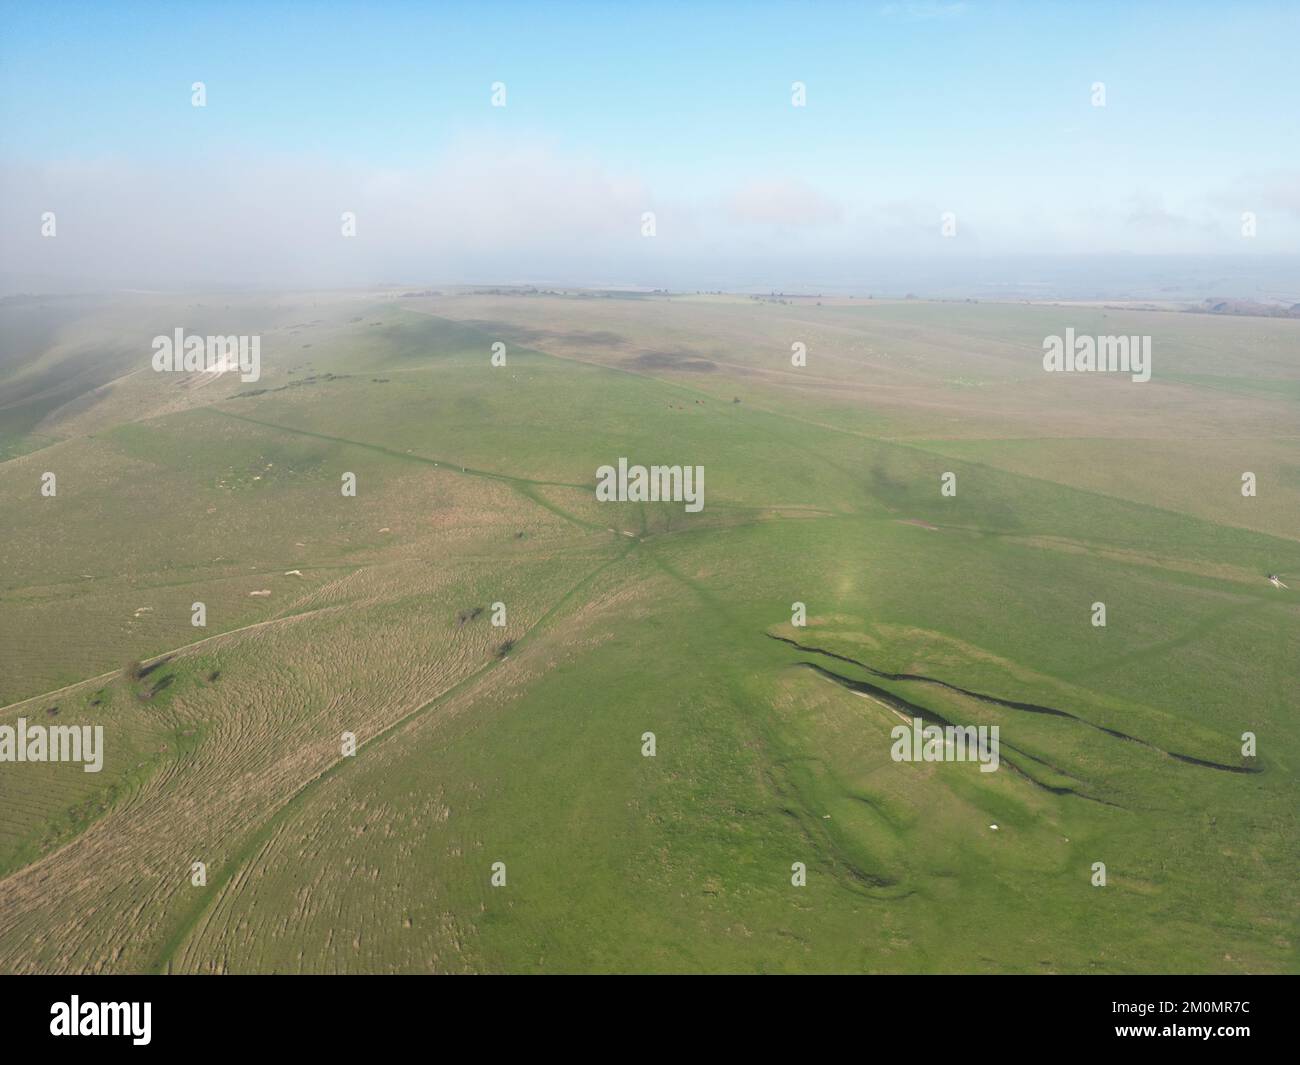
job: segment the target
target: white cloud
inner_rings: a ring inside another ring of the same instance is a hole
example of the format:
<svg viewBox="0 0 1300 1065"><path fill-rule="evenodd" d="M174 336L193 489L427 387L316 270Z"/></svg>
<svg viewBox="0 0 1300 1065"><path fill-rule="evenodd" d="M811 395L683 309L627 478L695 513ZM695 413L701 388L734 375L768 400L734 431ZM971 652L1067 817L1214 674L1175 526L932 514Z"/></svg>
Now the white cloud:
<svg viewBox="0 0 1300 1065"><path fill-rule="evenodd" d="M1187 187L1177 197L1077 179L921 176L888 182L868 173L828 194L800 177L760 174L730 191L703 191L686 182L652 188L637 175L541 142L519 143L488 139L466 140L425 168L370 167L320 159L288 158L251 160L237 152L199 162L148 165L111 158L40 165L0 164L0 268L11 291L16 277L83 279L97 287L199 286L214 283L284 287L410 281L603 281L687 285L703 271L723 284L734 273L776 275L795 258L848 270L862 256L932 256L945 263L962 254L1015 254L1241 252L1240 211L1260 210L1261 232L1248 251L1285 252L1300 246L1299 184L1280 173L1242 180L1211 195ZM958 217L958 239L940 239L940 214L951 209ZM58 237L40 237L41 214L57 213ZM357 214L357 238L340 235L343 211ZM656 212L658 236L641 237L643 211Z"/></svg>
<svg viewBox="0 0 1300 1065"><path fill-rule="evenodd" d="M827 225L839 221L843 214L841 206L821 194L802 180L784 179L780 180L752 182L735 191L729 199L728 210L730 217L739 222L773 226L807 227Z"/></svg>

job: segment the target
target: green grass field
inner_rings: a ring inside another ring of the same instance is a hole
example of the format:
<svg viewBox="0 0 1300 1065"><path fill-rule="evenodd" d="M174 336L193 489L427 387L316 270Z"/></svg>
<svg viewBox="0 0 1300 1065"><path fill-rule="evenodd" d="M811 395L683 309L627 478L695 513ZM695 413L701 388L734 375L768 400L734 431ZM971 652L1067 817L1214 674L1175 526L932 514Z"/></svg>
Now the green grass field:
<svg viewBox="0 0 1300 1065"><path fill-rule="evenodd" d="M850 300L763 302L740 298L339 294L7 302L0 311L0 723L103 724L108 752L99 775L72 764L0 764L0 972L712 972L1271 973L1300 971L1296 943L1300 728L1300 322L1082 306ZM999 726L1005 764L987 775L972 764L893 762L889 753L899 705L955 723ZM149 340L180 325L192 333L262 335L262 380L152 372ZM1042 338L1064 330L1153 336L1153 379L1043 373ZM619 460L704 466L706 505L596 502L595 469ZM207 627L191 626L192 603L206 604ZM153 667L144 678L122 675L132 659ZM806 344L808 366L791 366L793 343Z"/></svg>

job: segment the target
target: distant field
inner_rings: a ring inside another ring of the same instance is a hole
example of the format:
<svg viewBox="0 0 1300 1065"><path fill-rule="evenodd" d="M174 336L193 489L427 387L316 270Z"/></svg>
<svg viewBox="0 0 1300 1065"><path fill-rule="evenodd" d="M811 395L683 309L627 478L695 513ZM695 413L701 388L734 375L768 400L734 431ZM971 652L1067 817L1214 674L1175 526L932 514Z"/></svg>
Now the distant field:
<svg viewBox="0 0 1300 1065"><path fill-rule="evenodd" d="M0 972L1295 972L1300 848L1300 322L1063 305L812 299L296 293L279 296L6 300L0 318L0 721L105 725L105 768L0 762ZM908 714L1000 727L1006 766L893 762L889 730ZM1153 379L1043 373L1042 339L1065 330L1153 336ZM195 334L261 334L262 379L152 372L149 341L180 326ZM704 466L706 506L596 502L595 469L619 460ZM192 603L206 604L207 628L191 626ZM1257 735L1258 756L1242 757L1242 733ZM43 473L57 474L57 496L40 495Z"/></svg>

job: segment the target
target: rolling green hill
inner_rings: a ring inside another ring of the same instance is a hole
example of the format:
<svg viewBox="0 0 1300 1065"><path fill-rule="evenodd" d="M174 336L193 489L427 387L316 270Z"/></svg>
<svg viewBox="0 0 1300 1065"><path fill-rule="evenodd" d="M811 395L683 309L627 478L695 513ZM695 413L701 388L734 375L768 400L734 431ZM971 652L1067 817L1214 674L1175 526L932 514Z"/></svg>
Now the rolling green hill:
<svg viewBox="0 0 1300 1065"><path fill-rule="evenodd" d="M615 299L461 294L408 299L364 293L0 306L19 338L0 364L0 721L105 725L106 767L0 763L0 972L1295 972L1300 742L1300 576L1274 589L1265 574L1300 575L1300 322L1064 306L832 300L778 305L733 297ZM174 328L262 335L262 379L151 372L149 340ZM1153 380L1042 372L1041 339L1064 329L1154 336ZM893 762L889 730L907 716L1000 728L1004 765ZM706 505L596 502L595 470L617 460L705 467ZM1258 496L1241 496L1244 471L1257 475ZM793 343L807 345L808 366L791 366Z"/></svg>

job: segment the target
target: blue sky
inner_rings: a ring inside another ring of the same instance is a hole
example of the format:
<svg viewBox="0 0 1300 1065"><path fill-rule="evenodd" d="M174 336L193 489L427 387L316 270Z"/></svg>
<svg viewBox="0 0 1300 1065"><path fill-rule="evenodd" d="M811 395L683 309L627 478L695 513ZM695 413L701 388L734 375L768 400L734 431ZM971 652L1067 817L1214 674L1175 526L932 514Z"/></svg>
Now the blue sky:
<svg viewBox="0 0 1300 1065"><path fill-rule="evenodd" d="M1262 223L1250 251L1288 252L1300 249L1300 83L1294 51L1300 32L1298 4L971 3L610 4L5 4L0 56L0 160L5 168L4 227L26 224L13 212L57 199L76 215L170 205L168 189L204 174L177 214L201 208L279 218L333 189L341 209L366 208L374 242L425 199L446 215L477 193L526 205L511 226L552 213L599 251L602 270L617 263L620 219L656 211L663 255L696 256L712 250L841 258L864 243L881 253L1234 252L1241 211L1255 211ZM546 267L546 243L522 234L520 244L433 217L419 219L470 255L491 248L499 266ZM410 250L393 243L356 271L411 268ZM937 248L928 239L943 210L956 213L959 239ZM193 81L207 84L208 107L189 106ZM493 81L507 84L507 107L489 106ZM793 81L807 84L807 107L790 106ZM1106 107L1091 106L1091 85L1105 82ZM466 219L492 213L487 202L466 204ZM93 230L107 240L113 223L97 218ZM633 274L640 249L622 260Z"/></svg>

